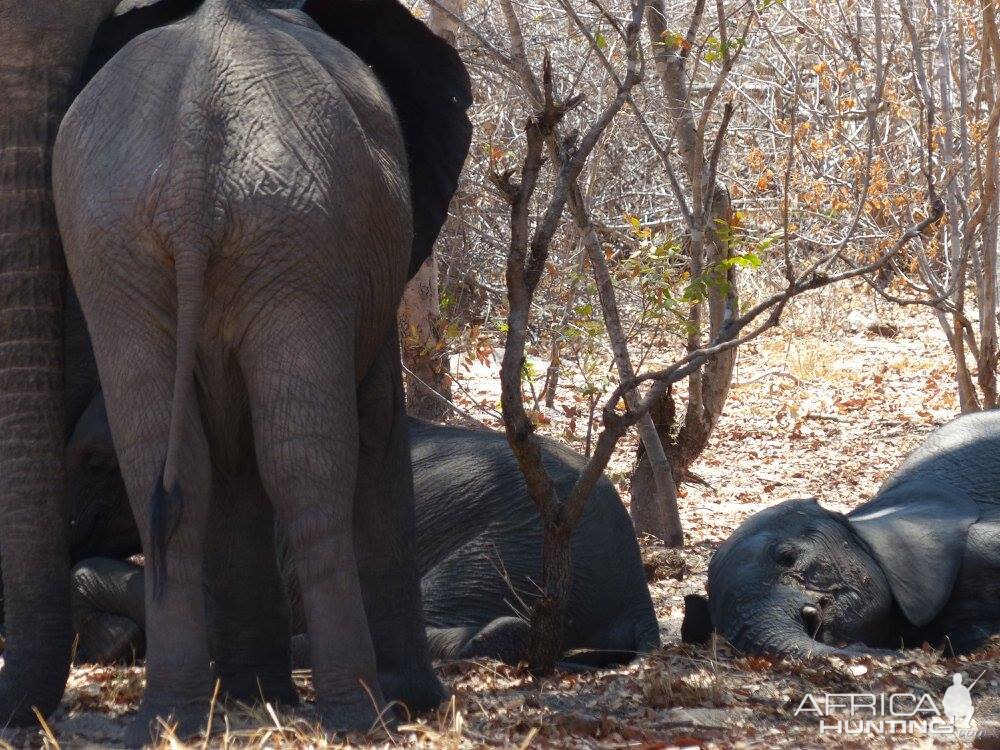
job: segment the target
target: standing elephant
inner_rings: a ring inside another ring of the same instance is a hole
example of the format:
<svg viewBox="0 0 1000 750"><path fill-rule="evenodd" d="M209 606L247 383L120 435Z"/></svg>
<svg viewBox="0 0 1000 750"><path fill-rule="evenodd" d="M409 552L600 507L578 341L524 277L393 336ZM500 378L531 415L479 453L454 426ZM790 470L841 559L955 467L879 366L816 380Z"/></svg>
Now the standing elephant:
<svg viewBox="0 0 1000 750"><path fill-rule="evenodd" d="M538 512L530 500L514 457L503 434L437 425L410 418L409 425L416 504L416 557L421 579L425 620L432 657L443 659L491 657L515 664L525 656L528 630L525 614L536 594L541 568L541 530ZM144 646L143 575L141 567L120 558L139 552L138 532L124 529L132 518L120 479L102 402L98 397L78 424L68 447L72 516L76 521L71 537L80 539L75 549L87 548L100 557L81 560L74 570L74 620L80 639L78 652L84 660L108 662L140 654ZM620 663L659 646L659 633L631 521L613 486L605 479L599 483L572 537L573 582L564 645L567 661L596 665ZM582 457L546 440L542 456L560 494L567 497L582 468ZM305 632L299 589L290 555L281 558L286 586L292 593L293 633ZM301 663L309 661L304 639L296 638L294 649ZM131 549L121 547L123 541L133 539Z"/></svg>
<svg viewBox="0 0 1000 750"><path fill-rule="evenodd" d="M7 643L0 675L0 725L37 723L35 710L49 714L60 702L69 668L72 636L64 510L66 420L62 316L66 274L51 192L51 146L60 121L77 88L93 37L100 23L111 14L119 0L0 0L0 101L4 102L0 125L0 425L0 547L3 557L3 583Z"/></svg>
<svg viewBox="0 0 1000 750"><path fill-rule="evenodd" d="M53 184L68 264L90 331L121 468L146 551L147 687L142 706L126 737L131 744L146 741L154 718L174 715L183 734L201 728L213 679L201 575L207 569L212 597L216 673L229 697L293 700L284 609L273 605L283 595L272 544L272 507L284 525L302 586L319 712L330 729L368 728L388 696L419 710L438 703L444 692L428 663L414 556L412 486L394 316L408 270L437 232L430 214L444 192L410 201L421 159L408 160L404 142L405 103L396 107L370 66L299 11L272 12L255 0L206 0L193 15L135 38L102 67L63 119L54 155ZM342 2L342 15L317 0L317 15L331 22L352 18L353 2ZM413 29L398 16L374 18L373 29ZM461 90L450 96L451 109L463 115Z"/></svg>
<svg viewBox="0 0 1000 750"><path fill-rule="evenodd" d="M875 497L846 516L823 508L814 500L789 500L752 516L716 551L708 570L708 599L688 596L684 627L685 641L702 641L714 626L737 648L750 653L770 652L796 655L861 652L869 648L915 647L925 642L959 653L972 650L1000 631L1000 411L962 416L933 433L884 484Z"/></svg>

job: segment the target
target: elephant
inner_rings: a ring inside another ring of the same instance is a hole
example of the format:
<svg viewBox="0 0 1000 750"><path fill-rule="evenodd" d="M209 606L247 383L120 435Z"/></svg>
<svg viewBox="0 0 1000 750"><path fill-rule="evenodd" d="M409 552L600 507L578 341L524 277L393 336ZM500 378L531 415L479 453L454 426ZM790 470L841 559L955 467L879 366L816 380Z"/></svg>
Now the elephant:
<svg viewBox="0 0 1000 750"><path fill-rule="evenodd" d="M1000 411L963 415L933 432L884 483L873 498L846 515L823 508L813 499L788 500L751 516L715 552L708 569L707 597L687 596L682 636L688 643L706 640L714 626L740 651L801 656L812 654L852 654L917 647L925 643L957 653L969 653L1000 628Z"/></svg>
<svg viewBox="0 0 1000 750"><path fill-rule="evenodd" d="M143 33L119 49L78 95L63 119L53 151L53 191L66 260L91 336L122 473L146 553L147 688L138 714L125 736L130 745L147 742L155 719L172 716L183 736L201 729L216 675L229 698L297 701L290 670L281 582L273 551L273 516L283 521L302 588L320 717L333 730L369 728L389 697L419 711L440 703L446 693L429 665L414 552L412 481L394 316L406 277L429 252L458 175L451 158L469 148L465 116L469 82L454 53L394 2L306 2L301 10L272 10L257 0L207 0L181 20ZM371 23L353 32L364 59L322 29L349 32L359 17ZM214 676L202 584L207 573L213 609ZM431 102L446 102L440 112L428 111L413 82L420 80ZM404 49L411 71L396 71Z"/></svg>
<svg viewBox="0 0 1000 750"><path fill-rule="evenodd" d="M525 616L540 582L542 532L538 513L528 496L516 461L502 433L438 425L411 417L408 426L413 465L416 506L416 552L430 653L435 660L491 657L516 665L525 655L528 628ZM78 659L107 663L141 655L144 647L144 581L141 567L125 558L139 552L138 529L122 534L123 524L133 522L117 468L111 436L99 396L81 419L67 447L72 518L78 519L74 532L87 528L90 557L80 560L73 571L74 624L79 636ZM564 647L569 664L601 666L624 662L659 646L659 631L631 521L613 486L605 477L598 485L572 538L573 582ZM568 495L582 468L583 458L552 441L544 441L544 460L561 496ZM278 545L285 584L290 593L293 633L305 633L299 589L289 550L280 540ZM294 660L299 667L308 665L307 639L298 635L293 641ZM123 539L132 539L132 548L121 548Z"/></svg>
<svg viewBox="0 0 1000 750"><path fill-rule="evenodd" d="M72 639L65 513L65 444L67 432L88 400L84 391L74 390L73 349L63 338L67 276L53 200L51 174L52 147L62 116L80 89L116 51L141 32L191 13L200 3L187 0L164 0L147 8L129 0L65 0L57 4L40 0L0 0L0 47L5 53L0 69L0 93L5 105L0 123L0 343L0 423L0 548L2 552L6 640L0 676L0 723L10 726L34 724L39 713L48 716L60 702L69 669ZM471 99L467 74L454 52L434 37L395 0L307 0L305 11L366 61L377 74L393 102L407 148L414 231L410 268L426 256L442 223L470 142L471 127L465 113Z"/></svg>

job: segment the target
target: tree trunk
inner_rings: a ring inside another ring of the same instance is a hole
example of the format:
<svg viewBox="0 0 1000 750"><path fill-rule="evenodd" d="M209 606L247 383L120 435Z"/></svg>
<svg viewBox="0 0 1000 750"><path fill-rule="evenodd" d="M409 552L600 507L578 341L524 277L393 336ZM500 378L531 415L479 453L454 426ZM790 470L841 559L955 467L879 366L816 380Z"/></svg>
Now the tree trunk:
<svg viewBox="0 0 1000 750"><path fill-rule="evenodd" d="M663 540L663 529L667 528L666 514L662 505L653 501L657 495L653 469L644 441L640 440L637 452L637 458L630 484L630 513L637 536L647 535ZM675 417L671 387L650 409L649 415L661 445L671 446L671 433ZM676 489L674 502L676 506Z"/></svg>
<svg viewBox="0 0 1000 750"><path fill-rule="evenodd" d="M666 26L663 0L651 0L647 10L648 32L655 51L655 67L669 106L669 115L675 124L678 149L690 186L690 200L693 224L689 246L689 270L691 278L709 277L710 282L707 295L708 341L714 340L724 325L727 313L738 310L735 273L731 267L719 272L721 263L731 256L728 239L717 231L718 226L731 226L732 210L728 189L717 183L705 184L707 171L703 132L699 132L688 92L684 60L678 52L668 50L661 40ZM674 477L680 476L704 450L724 407L734 371L736 350L732 349L716 356L689 376L689 398L682 425L674 441L664 442ZM676 504L676 499L664 508L657 508L654 497L653 466L645 446L640 444L631 482L631 508L637 533L650 533L657 537L656 526ZM699 349L704 344L703 317L705 302L692 305L689 316L690 332L687 345L689 351ZM669 421L656 427L662 441L669 441L674 419L672 396L668 391L655 410L662 415L670 413Z"/></svg>
<svg viewBox="0 0 1000 750"><path fill-rule="evenodd" d="M983 397L983 409L997 409L998 401L996 374L998 363L998 334L997 329L998 301L997 293L998 227L1000 220L1000 155L1000 127L991 115L986 139L985 162L983 166L981 200L989 202L982 242L981 277L979 306L980 318L980 356L978 378ZM983 31L984 39L982 61L984 69L991 64L994 78L991 88L993 112L1000 106L1000 91L996 88L1000 80L1000 31L997 26L995 5L983 0Z"/></svg>
<svg viewBox="0 0 1000 750"><path fill-rule="evenodd" d="M675 450L671 452L672 463L678 473L683 473L703 452L723 410L729 392L736 361L736 349L731 349L709 360L701 370L694 372L689 380L689 392L697 395L689 401L684 422L677 436ZM728 189L717 184L706 223L705 253L707 269L714 269L731 256L728 241L716 231L716 227L731 225L732 209ZM707 299L708 315L708 341L715 340L725 322L727 311L738 311L738 300L734 268L727 268L710 286ZM697 348L703 344L700 330L688 344Z"/></svg>
<svg viewBox="0 0 1000 750"><path fill-rule="evenodd" d="M435 421L442 421L449 411L446 401L451 401L450 367L440 326L440 314L436 256L432 254L407 285L398 313L398 320L401 337L403 362L410 371L407 375L406 401L408 414Z"/></svg>
<svg viewBox="0 0 1000 750"><path fill-rule="evenodd" d="M571 530L561 518L543 519L542 566L542 579L547 584L545 589L533 603L530 625L531 629L526 659L536 674L551 674L556 662L561 653L564 636L565 608L569 598L572 582L571 548L570 543Z"/></svg>
<svg viewBox="0 0 1000 750"><path fill-rule="evenodd" d="M402 346L402 359L411 374L406 375L406 401L408 414L435 421L442 421L450 411L445 401L451 401L450 364L440 323L441 318L438 285L438 265L436 255L431 255L406 287L398 313L398 320ZM454 46L458 27L457 21L436 7L432 7L428 25L437 34ZM443 0L442 4L459 18L462 14L465 0Z"/></svg>
<svg viewBox="0 0 1000 750"><path fill-rule="evenodd" d="M434 5L431 10L428 25L431 30L451 45L455 47L459 23L450 15ZM441 0L441 5L457 18L463 18L465 0Z"/></svg>
<svg viewBox="0 0 1000 750"><path fill-rule="evenodd" d="M38 724L34 709L48 715L60 702L69 670L71 635L65 482L65 415L63 349L63 311L66 274L51 192L51 148L101 12L101 4L26 2L22 0L0 0L0 99L3 109L0 119L0 541L7 640L0 680L0 724Z"/></svg>
<svg viewBox="0 0 1000 750"><path fill-rule="evenodd" d="M639 497L640 504L633 509L633 520L637 534L647 533L659 539L670 548L683 546L683 530L677 506L676 487L669 462L650 415L646 413L635 424L646 453L652 481L652 494ZM568 202L573 212L593 269L603 315L619 377L625 382L635 376L620 317L613 284L596 231L590 222L584 198L577 185L573 187ZM635 388L623 394L629 409L637 410L641 396Z"/></svg>

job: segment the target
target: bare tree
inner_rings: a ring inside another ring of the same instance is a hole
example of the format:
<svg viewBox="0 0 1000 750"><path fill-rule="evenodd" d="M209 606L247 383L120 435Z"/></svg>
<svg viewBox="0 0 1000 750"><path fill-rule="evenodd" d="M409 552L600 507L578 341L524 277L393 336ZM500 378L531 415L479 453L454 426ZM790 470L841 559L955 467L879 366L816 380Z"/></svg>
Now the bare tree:
<svg viewBox="0 0 1000 750"><path fill-rule="evenodd" d="M433 253L407 285L398 312L398 325L400 333L403 362L406 367L407 383L406 394L407 410L410 414L435 421L442 421L450 410L445 402L451 400L451 386L450 365L440 310L438 254ZM463 15L464 0L443 0L441 8L432 8L428 24L433 31L451 44L455 46L458 21Z"/></svg>
<svg viewBox="0 0 1000 750"><path fill-rule="evenodd" d="M720 66L698 113L690 90L692 79L689 66L705 13L705 0L696 0L686 34L682 37L671 35L663 0L651 0L647 11L649 36L657 72L687 186L687 195L677 195L688 223L687 254L689 275L693 279L705 279L705 293L696 297L688 312L687 350L700 349L705 334L704 315L707 308L709 341L719 333L728 312L738 308L735 266L731 264L732 206L729 191L719 178L718 166L733 110L731 101L723 105L721 122L713 123L710 118L742 48L731 41L723 2L716 3ZM736 355L735 349L717 357L689 377L687 406L680 429L675 433L675 408L672 391L666 392L651 414L659 440L667 448L673 479L683 478L689 466L704 450L723 409L732 378ZM637 532L669 541L670 531L665 525L677 501L673 497L665 508L652 490L654 482L653 466L644 440L639 447L631 483L631 513ZM755 15L749 14L739 39L745 39ZM711 125L717 126L713 139L707 131Z"/></svg>
<svg viewBox="0 0 1000 750"><path fill-rule="evenodd" d="M971 48L962 23L956 25L950 0L931 0L924 14L933 24L933 34L924 33L909 0L899 0L900 17L912 50L912 93L919 107L926 112L941 111L940 124L923 135L935 144L934 155L926 167L942 176L946 218L931 239L914 245L911 268L895 265L901 291L878 290L887 300L906 305L931 306L954 354L960 409L965 412L998 407L996 375L998 359L997 230L1000 202L997 186L998 175L1000 110L997 83L1000 78L1000 51L995 4L982 1L981 39ZM977 53L978 81L973 81L969 57Z"/></svg>
<svg viewBox="0 0 1000 750"><path fill-rule="evenodd" d="M584 99L580 94L557 95L551 58L545 54L540 80L530 68L518 18L509 0L501 0L514 53L505 59L527 87L537 89L531 100L539 105L525 125L523 154L516 167L493 171L491 179L509 206L510 234L506 265L508 306L506 344L501 368L502 408L507 437L541 517L543 529L542 574L539 594L533 604L528 660L536 672L550 671L560 651L564 613L571 584L570 536L595 485L607 465L617 443L629 428L649 418L649 409L674 385L777 324L790 301L803 293L852 278L867 277L882 268L939 221L945 210L936 192L932 172L927 171L926 210L869 262L859 262L845 253L859 222L855 219L832 249L799 265L793 256L789 200L784 201L783 287L742 312L727 305L713 338L666 366L639 372L632 370L613 279L579 180L598 143L627 106L635 108L633 95L643 71L640 31L645 9L644 0L633 1L629 18L625 22L610 21L623 40L623 72L615 71L610 57L600 58L612 84L608 101L585 117L577 114ZM544 468L533 422L525 406L525 365L533 301L547 267L556 232L567 207L584 246L597 289L619 381L600 411L602 424L589 459L568 498L558 497ZM870 154L878 137L877 114L886 71L881 64L865 109ZM788 173L792 172L794 148L800 133L793 127L788 131ZM578 26L599 57L603 46L582 22ZM566 119L575 115L576 128L566 128ZM857 198L863 207L867 191L862 188ZM933 113L928 112L928 130L933 128ZM560 3L572 20L572 9Z"/></svg>

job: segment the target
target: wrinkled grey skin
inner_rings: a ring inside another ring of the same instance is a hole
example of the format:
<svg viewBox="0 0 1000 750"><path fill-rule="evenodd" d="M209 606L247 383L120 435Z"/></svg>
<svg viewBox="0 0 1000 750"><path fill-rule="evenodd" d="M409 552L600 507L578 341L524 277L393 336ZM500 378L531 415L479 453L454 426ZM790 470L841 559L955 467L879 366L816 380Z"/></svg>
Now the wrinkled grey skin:
<svg viewBox="0 0 1000 750"><path fill-rule="evenodd" d="M0 307L0 489L0 526L7 639L0 679L0 725L37 724L36 710L47 715L59 704L68 674L72 636L64 504L66 420L62 320L66 274L51 193L50 171L51 147L59 122L76 89L94 33L103 19L111 14L118 0L0 0Z"/></svg>
<svg viewBox="0 0 1000 750"><path fill-rule="evenodd" d="M216 618L216 672L229 696L294 700L281 591L272 548L272 508L285 525L303 589L318 710L330 729L369 728L388 693L419 709L438 702L444 693L427 660L413 550L412 491L394 316L409 266L412 225L404 148L394 110L368 67L299 13L272 13L251 0L209 0L191 17L139 37L113 58L80 94L62 122L53 157L53 187L68 266L89 326L121 469L146 552L147 688L138 714L125 736L129 745L148 741L155 718L174 716L183 735L203 725L213 680L201 572L207 570Z"/></svg>
<svg viewBox="0 0 1000 750"><path fill-rule="evenodd" d="M493 657L515 664L524 656L527 628L523 618L539 579L541 535L537 511L529 500L517 465L503 434L441 426L413 419L409 420L416 502L417 554L431 654L438 659ZM566 659L579 664L602 665L627 661L659 645L658 629L631 524L617 493L606 479L601 481L573 537L573 584L565 642ZM85 559L74 568L74 624L80 636L78 655L82 660L109 662L141 655L143 647L143 573L134 563L106 557ZM67 448L73 519L89 519L89 548L103 556L105 547L117 549L110 557L123 557L138 551L138 532L124 534L121 527L132 520L124 493L108 480L115 472L114 452L99 396L79 423ZM581 457L547 441L544 459L560 493L568 495L581 467ZM304 632L296 574L285 555L283 565L292 601L293 632ZM295 638L293 652L300 665L309 663L306 639ZM121 541L132 538L134 549L122 549Z"/></svg>
<svg viewBox="0 0 1000 750"><path fill-rule="evenodd" d="M542 532L537 509L530 500L520 470L503 434L411 422L415 491L418 500L417 551L425 613L432 653L444 659L490 654L513 664L523 658L527 628L522 621L503 633L501 619L510 617L513 610L527 614L541 579ZM598 665L630 661L637 652L647 652L659 646L659 633L631 520L609 480L601 478L571 539L573 577L564 636L565 660ZM568 497L585 463L584 457L546 439L542 457L559 496Z"/></svg>
<svg viewBox="0 0 1000 750"><path fill-rule="evenodd" d="M688 596L684 627L685 641L703 641L713 626L741 651L804 655L915 647L925 642L959 653L975 649L1000 628L1000 414L996 411L960 417L932 434L884 484L876 496L846 516L823 508L814 500L791 500L751 516L717 551L709 565L708 600Z"/></svg>

